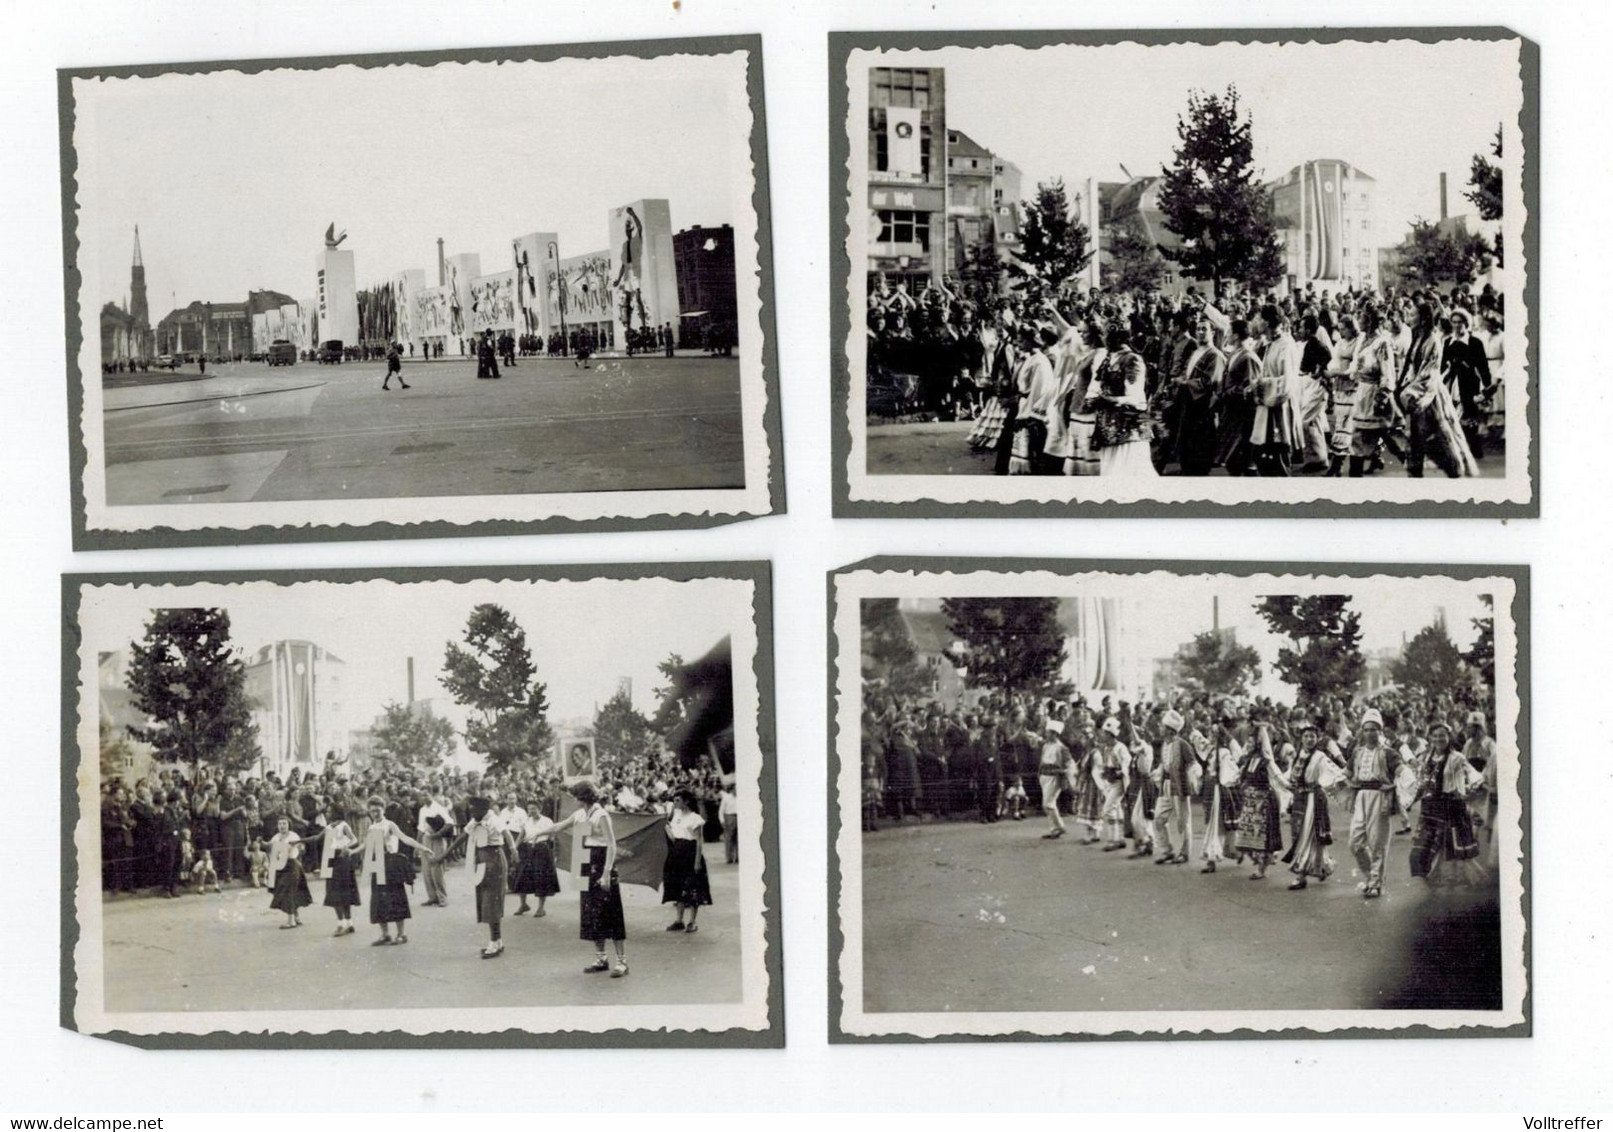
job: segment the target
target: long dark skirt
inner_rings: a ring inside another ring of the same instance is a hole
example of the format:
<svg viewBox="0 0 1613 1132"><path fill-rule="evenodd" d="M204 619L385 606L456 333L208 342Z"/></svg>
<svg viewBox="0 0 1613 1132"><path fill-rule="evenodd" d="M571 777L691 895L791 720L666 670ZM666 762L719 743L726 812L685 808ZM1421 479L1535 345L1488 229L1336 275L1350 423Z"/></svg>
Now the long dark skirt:
<svg viewBox="0 0 1613 1132"><path fill-rule="evenodd" d="M323 905L344 910L362 904L351 855L345 852L337 852L332 857L331 870L326 882Z"/></svg>
<svg viewBox="0 0 1613 1132"><path fill-rule="evenodd" d="M580 897L580 939L596 942L606 940L623 941L626 937L624 912L617 873L613 869L608 878L604 876L606 848L602 846L591 846L587 873L589 884Z"/></svg>
<svg viewBox="0 0 1613 1132"><path fill-rule="evenodd" d="M517 863L510 879L510 891L516 894L544 898L558 894L560 890L552 842L544 841L530 844L523 844L519 847Z"/></svg>
<svg viewBox="0 0 1613 1132"><path fill-rule="evenodd" d="M313 904L312 896L301 863L290 859L275 876L270 908L290 915L295 914L300 908Z"/></svg>
<svg viewBox="0 0 1613 1132"><path fill-rule="evenodd" d="M502 847L494 845L476 849L476 863L483 867L483 876L475 891L478 923L498 923L502 921L508 869L506 858Z"/></svg>
<svg viewBox="0 0 1613 1132"><path fill-rule="evenodd" d="M1290 871L1303 878L1312 877L1323 880L1332 873L1332 863L1325 849L1332 844L1328 796L1321 789L1303 789L1295 793L1289 813L1291 834L1290 848L1281 860L1290 865Z"/></svg>
<svg viewBox="0 0 1613 1132"><path fill-rule="evenodd" d="M1267 782L1246 780L1239 789L1241 793L1237 834L1235 845L1240 850L1259 852L1277 852L1282 850L1281 824L1278 800Z"/></svg>
<svg viewBox="0 0 1613 1132"><path fill-rule="evenodd" d="M403 883L382 884L378 878L372 877L370 905L370 923L377 924L400 922L411 918L411 911L406 889Z"/></svg>
<svg viewBox="0 0 1613 1132"><path fill-rule="evenodd" d="M684 906L706 906L712 903L708 874L703 859L696 853L697 845L693 840L672 839L669 843L667 856L663 868L662 903L673 903Z"/></svg>
<svg viewBox="0 0 1613 1132"><path fill-rule="evenodd" d="M1413 877L1429 877L1439 860L1464 861L1477 858L1480 850L1476 838L1471 814L1465 802L1450 795L1430 794L1422 798L1420 818L1414 835L1410 861L1410 872Z"/></svg>

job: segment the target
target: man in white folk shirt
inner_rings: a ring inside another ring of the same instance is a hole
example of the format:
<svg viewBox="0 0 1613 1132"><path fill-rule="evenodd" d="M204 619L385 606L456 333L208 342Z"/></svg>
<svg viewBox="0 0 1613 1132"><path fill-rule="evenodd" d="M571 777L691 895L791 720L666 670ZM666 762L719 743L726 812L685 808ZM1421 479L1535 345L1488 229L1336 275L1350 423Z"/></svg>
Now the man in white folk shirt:
<svg viewBox="0 0 1613 1132"><path fill-rule="evenodd" d="M1349 839L1351 851L1364 878L1357 886L1365 898L1372 899L1381 896L1385 861L1390 833L1390 820L1395 777L1400 761L1399 755L1383 737L1383 719L1377 709L1368 709L1362 717L1359 741L1351 751L1346 768L1348 784L1355 792Z"/></svg>
<svg viewBox="0 0 1613 1132"><path fill-rule="evenodd" d="M1298 403L1300 396L1299 349L1290 334L1286 316L1276 304L1264 304L1255 319L1255 331L1267 341L1256 384L1254 421L1250 439L1257 473L1263 476L1289 477L1292 457L1298 438Z"/></svg>

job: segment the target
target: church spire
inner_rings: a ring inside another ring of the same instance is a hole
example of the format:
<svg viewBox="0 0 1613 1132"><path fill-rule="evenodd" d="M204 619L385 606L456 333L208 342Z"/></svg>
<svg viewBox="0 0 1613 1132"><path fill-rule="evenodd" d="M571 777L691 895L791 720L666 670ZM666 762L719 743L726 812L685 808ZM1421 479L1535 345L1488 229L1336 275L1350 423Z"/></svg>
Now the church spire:
<svg viewBox="0 0 1613 1132"><path fill-rule="evenodd" d="M134 231L133 259L132 264L133 267L143 267L143 263L139 235L138 225L136 225Z"/></svg>

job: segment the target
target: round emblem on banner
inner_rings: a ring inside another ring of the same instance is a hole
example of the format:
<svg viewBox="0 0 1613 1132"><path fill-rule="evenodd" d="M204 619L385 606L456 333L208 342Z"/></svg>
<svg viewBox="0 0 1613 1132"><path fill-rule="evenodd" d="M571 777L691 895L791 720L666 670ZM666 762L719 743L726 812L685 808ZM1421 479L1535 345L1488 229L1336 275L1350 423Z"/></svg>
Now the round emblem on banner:
<svg viewBox="0 0 1613 1132"><path fill-rule="evenodd" d="M1334 189L1334 183L1330 180L1323 183L1325 191L1331 193Z"/></svg>
<svg viewBox="0 0 1613 1132"><path fill-rule="evenodd" d="M897 138L906 139L911 137L913 133L913 128L910 122L905 121L897 123L895 130Z"/></svg>

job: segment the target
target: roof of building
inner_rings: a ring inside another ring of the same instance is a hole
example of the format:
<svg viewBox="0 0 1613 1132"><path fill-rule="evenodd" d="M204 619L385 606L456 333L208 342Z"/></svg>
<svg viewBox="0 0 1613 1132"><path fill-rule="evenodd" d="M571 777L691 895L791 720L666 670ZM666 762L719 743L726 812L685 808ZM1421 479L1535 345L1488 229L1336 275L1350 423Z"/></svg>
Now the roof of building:
<svg viewBox="0 0 1613 1132"><path fill-rule="evenodd" d="M948 128L948 141L949 151L955 155L991 158L993 155L991 151L974 140L961 130Z"/></svg>

